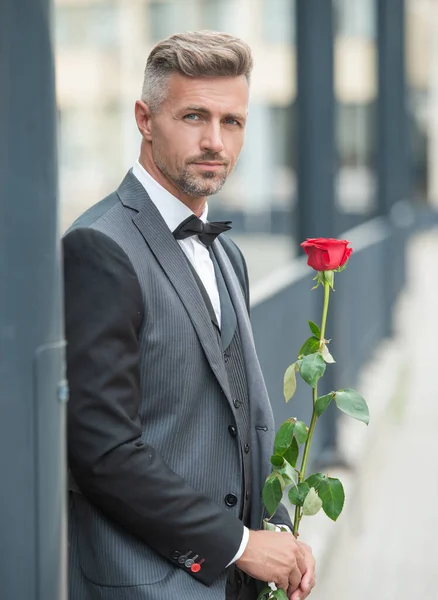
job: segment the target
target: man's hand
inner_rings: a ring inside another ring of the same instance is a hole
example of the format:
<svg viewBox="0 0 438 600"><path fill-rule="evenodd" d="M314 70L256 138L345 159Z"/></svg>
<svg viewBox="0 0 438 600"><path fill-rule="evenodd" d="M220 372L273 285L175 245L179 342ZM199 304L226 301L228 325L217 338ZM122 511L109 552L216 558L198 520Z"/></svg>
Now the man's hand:
<svg viewBox="0 0 438 600"><path fill-rule="evenodd" d="M250 531L248 543L242 557L235 563L240 569L256 579L267 582L274 582L278 587L288 591L289 596L294 600L303 600L310 592L311 587L306 591L301 591L300 585L304 574L308 575L304 584L307 586L314 581L314 561L309 547L301 542L298 542L292 534L280 533L273 531ZM296 590L299 595L291 596Z"/></svg>
<svg viewBox="0 0 438 600"><path fill-rule="evenodd" d="M315 584L315 560L313 556L311 548L304 542L297 540L297 542L305 562L306 568L298 588L294 588L290 585L287 592L289 600L303 600L308 597Z"/></svg>

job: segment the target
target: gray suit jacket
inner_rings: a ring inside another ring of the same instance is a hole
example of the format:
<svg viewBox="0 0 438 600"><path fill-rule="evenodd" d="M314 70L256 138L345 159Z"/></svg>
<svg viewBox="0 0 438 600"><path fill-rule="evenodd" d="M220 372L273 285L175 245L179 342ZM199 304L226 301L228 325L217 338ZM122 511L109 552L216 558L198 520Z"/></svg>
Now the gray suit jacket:
<svg viewBox="0 0 438 600"><path fill-rule="evenodd" d="M243 525L231 497L239 499L242 488L242 463L238 439L229 433L237 421L220 344L200 292L184 254L138 180L129 172L119 189L80 217L63 238L65 277L65 307L67 346L67 372L70 388L68 411L68 463L79 493L69 493L70 599L75 600L167 600L177 594L179 600L224 599L227 566L241 543ZM212 245L236 313L246 368L250 406L252 475L251 529L259 529L262 521L261 487L270 470L269 458L273 443L274 427L271 409L256 354L245 299L247 295L246 266L236 246L223 236ZM285 509L281 507L275 521L290 523ZM200 565L194 570L187 558Z"/></svg>

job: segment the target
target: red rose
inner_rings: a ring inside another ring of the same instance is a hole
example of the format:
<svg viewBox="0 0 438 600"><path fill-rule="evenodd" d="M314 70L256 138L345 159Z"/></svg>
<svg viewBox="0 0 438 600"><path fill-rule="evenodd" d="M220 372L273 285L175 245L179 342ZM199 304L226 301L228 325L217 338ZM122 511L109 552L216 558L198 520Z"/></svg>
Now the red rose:
<svg viewBox="0 0 438 600"><path fill-rule="evenodd" d="M308 257L307 264L315 270L320 271L334 270L344 265L350 257L353 251L352 248L347 247L350 242L346 240L341 240L329 238L309 238L301 244Z"/></svg>

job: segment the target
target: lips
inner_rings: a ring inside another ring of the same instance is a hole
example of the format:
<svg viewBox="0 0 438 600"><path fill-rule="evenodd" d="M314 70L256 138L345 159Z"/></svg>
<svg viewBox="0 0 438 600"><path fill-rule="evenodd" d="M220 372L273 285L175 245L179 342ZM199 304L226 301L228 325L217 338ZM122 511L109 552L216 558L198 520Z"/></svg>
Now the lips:
<svg viewBox="0 0 438 600"><path fill-rule="evenodd" d="M194 165L198 167L198 169L204 172L205 173L215 173L219 171L226 171L226 163L220 162L210 162L206 161L208 162L197 162L193 163Z"/></svg>

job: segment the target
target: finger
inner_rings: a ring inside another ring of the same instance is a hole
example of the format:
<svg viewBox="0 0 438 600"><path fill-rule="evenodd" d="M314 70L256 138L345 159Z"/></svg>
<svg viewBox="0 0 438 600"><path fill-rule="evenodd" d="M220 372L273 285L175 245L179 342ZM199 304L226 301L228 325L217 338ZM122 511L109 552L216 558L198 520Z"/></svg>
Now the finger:
<svg viewBox="0 0 438 600"><path fill-rule="evenodd" d="M295 567L290 571L289 576L288 587L290 588L292 592L298 589L300 586L301 581L302 577L301 571L296 567Z"/></svg>
<svg viewBox="0 0 438 600"><path fill-rule="evenodd" d="M292 593L290 595L288 591L288 596L289 600L304 600L302 599L306 596L303 596L303 592L299 591L301 590L297 590Z"/></svg>
<svg viewBox="0 0 438 600"><path fill-rule="evenodd" d="M300 585L300 589L305 593L308 595L311 591L315 584L315 574L314 570L309 569L304 575L302 578Z"/></svg>
<svg viewBox="0 0 438 600"><path fill-rule="evenodd" d="M307 563L306 557L305 557L300 548L300 551L296 553L295 558L296 556L296 560L297 566L302 576L303 575L304 575L308 569L309 565Z"/></svg>

